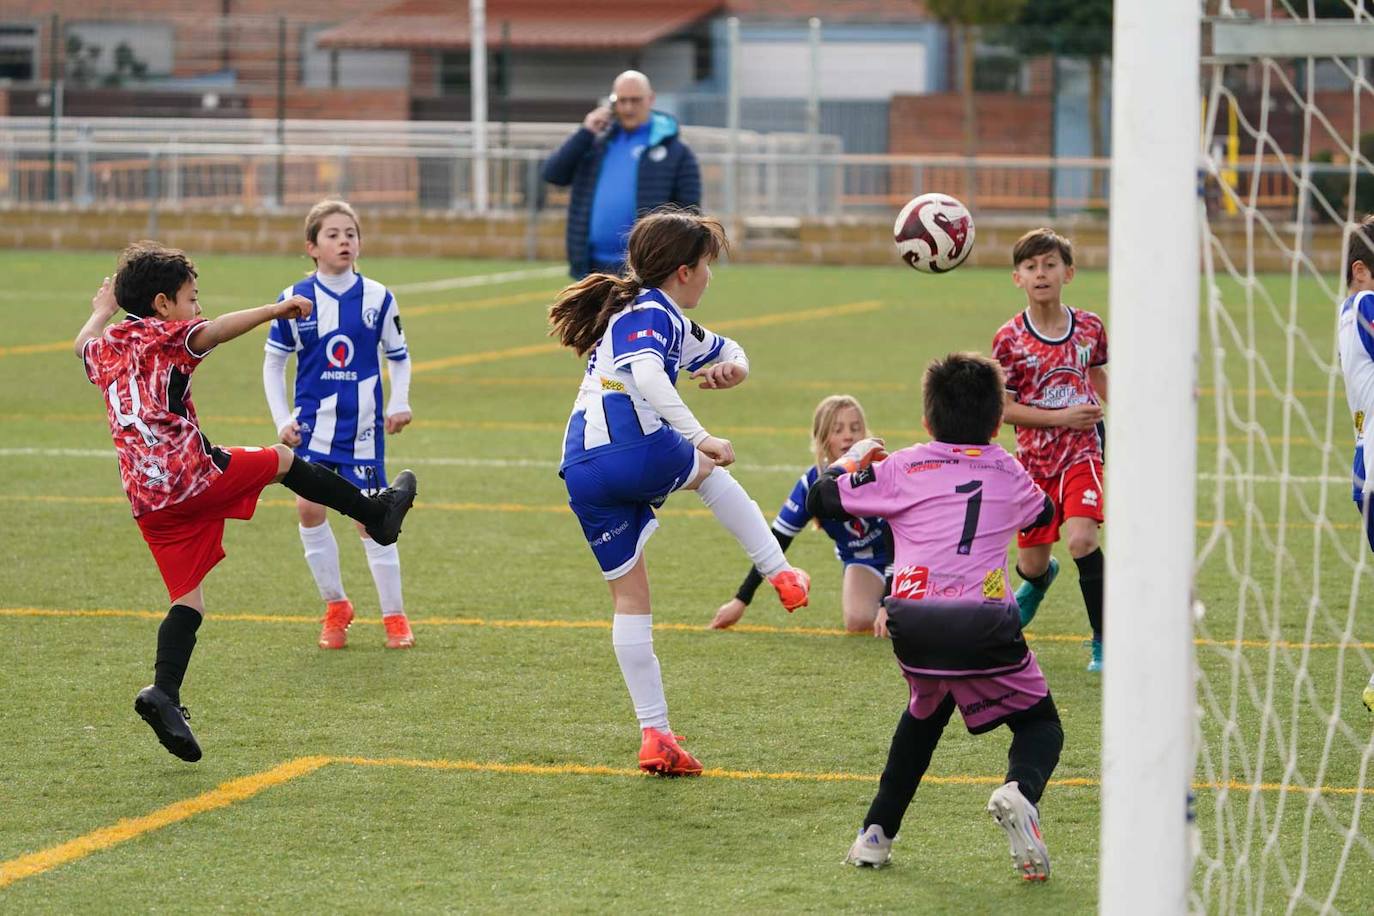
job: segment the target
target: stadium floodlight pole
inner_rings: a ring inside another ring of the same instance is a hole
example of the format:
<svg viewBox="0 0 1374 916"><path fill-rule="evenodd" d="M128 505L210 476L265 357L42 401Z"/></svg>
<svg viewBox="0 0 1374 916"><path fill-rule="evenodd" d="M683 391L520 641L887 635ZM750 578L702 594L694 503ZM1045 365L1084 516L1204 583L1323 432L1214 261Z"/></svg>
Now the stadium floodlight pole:
<svg viewBox="0 0 1374 916"><path fill-rule="evenodd" d="M487 90L486 9L484 0L470 0L470 36L472 144L473 153L472 174L473 196L472 206L475 213L484 214L488 211L487 130L488 107Z"/></svg>
<svg viewBox="0 0 1374 916"><path fill-rule="evenodd" d="M1116 0L1114 14L1109 316L1114 348L1111 367L1111 460L1106 464L1107 504L1111 506L1106 581L1100 904L1101 914L1183 914L1187 909L1191 864L1187 810L1191 776L1195 693L1191 618L1195 528L1196 444L1196 385L1199 307L1200 18L1198 0Z"/></svg>

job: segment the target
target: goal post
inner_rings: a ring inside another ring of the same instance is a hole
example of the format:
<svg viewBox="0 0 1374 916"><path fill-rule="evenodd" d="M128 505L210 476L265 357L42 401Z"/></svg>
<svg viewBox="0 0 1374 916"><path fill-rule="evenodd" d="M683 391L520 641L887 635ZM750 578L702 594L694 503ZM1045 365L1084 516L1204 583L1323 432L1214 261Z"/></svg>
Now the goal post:
<svg viewBox="0 0 1374 916"><path fill-rule="evenodd" d="M1199 6L1197 0L1117 0L1114 14L1109 266L1111 456L1105 467L1110 518L1105 597L1100 908L1102 914L1169 914L1185 912L1191 868L1187 818L1193 752L1192 578L1194 565L1197 409L1196 404L1199 303Z"/></svg>
<svg viewBox="0 0 1374 916"><path fill-rule="evenodd" d="M1111 453L1105 473L1110 519L1107 561L1099 910L1105 914L1368 912L1374 896L1374 719L1359 699L1374 669L1374 561L1352 493L1352 453L1367 407L1347 404L1337 332L1338 307L1346 295L1344 257L1364 215L1374 209L1374 0L1117 0L1114 21L1112 178L1110 219Z"/></svg>

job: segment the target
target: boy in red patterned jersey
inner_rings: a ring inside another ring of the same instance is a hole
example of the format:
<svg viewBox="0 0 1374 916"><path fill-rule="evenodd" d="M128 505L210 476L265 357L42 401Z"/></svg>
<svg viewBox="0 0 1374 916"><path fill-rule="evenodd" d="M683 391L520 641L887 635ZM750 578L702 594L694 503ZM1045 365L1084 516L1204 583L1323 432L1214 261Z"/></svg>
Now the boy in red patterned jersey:
<svg viewBox="0 0 1374 916"><path fill-rule="evenodd" d="M367 526L368 534L380 544L394 543L415 495L415 475L403 470L392 487L370 498L332 472L296 459L288 447L216 449L201 431L190 395L191 375L211 349L273 319L307 317L313 304L302 297L226 314L212 320L201 319L194 264L180 251L141 241L123 251L115 281L107 277L92 302L92 313L74 341L89 380L102 389L124 489L167 588L172 605L158 632L154 683L138 693L134 707L171 754L195 762L202 754L178 695L204 612L201 580L225 556L221 544L225 518L251 519L263 487L278 482L307 499L332 507ZM121 307L130 314L129 320L106 328L106 323Z"/></svg>
<svg viewBox="0 0 1374 916"><path fill-rule="evenodd" d="M1060 567L1050 552L1064 527L1070 553L1075 561L1092 634L1089 672L1102 670L1103 595L1104 561L1097 532L1104 519L1102 422L1107 392L1107 338L1101 319L1091 312L1068 307L1061 302L1061 291L1074 277L1072 244L1049 228L1040 228L1022 235L1013 248L1013 281L1027 296L1027 308L1002 326L993 339L993 356L1002 364L1007 380L1005 419L1016 427L1017 457L1055 505L1055 517L1047 525L1018 534L1017 572L1025 581L1016 593L1023 625L1028 625Z"/></svg>

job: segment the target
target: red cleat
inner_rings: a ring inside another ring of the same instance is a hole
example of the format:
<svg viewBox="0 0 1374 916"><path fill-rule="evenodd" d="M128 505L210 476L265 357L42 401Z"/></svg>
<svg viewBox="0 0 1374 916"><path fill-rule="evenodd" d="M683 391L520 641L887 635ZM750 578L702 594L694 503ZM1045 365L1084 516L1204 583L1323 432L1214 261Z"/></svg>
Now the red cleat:
<svg viewBox="0 0 1374 916"><path fill-rule="evenodd" d="M680 737L654 728L643 728L643 739L638 757L640 769L650 773L665 776L699 776L703 769L699 761L679 745Z"/></svg>
<svg viewBox="0 0 1374 916"><path fill-rule="evenodd" d="M803 569L791 568L775 575L768 580L778 593L779 599L783 606L789 613L808 604L809 596L810 577Z"/></svg>
<svg viewBox="0 0 1374 916"><path fill-rule="evenodd" d="M415 640L406 616L403 613L383 616L383 622L386 633L386 647L390 649L402 649L414 647Z"/></svg>
<svg viewBox="0 0 1374 916"><path fill-rule="evenodd" d="M344 600L328 602L318 643L321 649L341 649L347 646L347 631L354 617L354 610L350 601Z"/></svg>

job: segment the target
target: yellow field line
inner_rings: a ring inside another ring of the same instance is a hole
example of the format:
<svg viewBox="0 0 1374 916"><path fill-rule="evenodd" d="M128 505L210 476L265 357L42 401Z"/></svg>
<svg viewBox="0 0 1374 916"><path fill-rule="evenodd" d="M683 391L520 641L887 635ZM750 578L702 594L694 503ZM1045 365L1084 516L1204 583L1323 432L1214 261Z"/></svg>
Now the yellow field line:
<svg viewBox="0 0 1374 916"><path fill-rule="evenodd" d="M295 759L260 773L228 781L205 793L159 809L140 817L123 819L110 826L98 829L68 842L0 863L0 888L26 878L36 875L205 812L225 807L250 798L271 787L312 772L331 762L331 758L324 756L310 756Z"/></svg>
<svg viewBox="0 0 1374 916"><path fill-rule="evenodd" d="M488 619L476 617L450 617L436 616L416 619L423 626L505 629L523 629L610 630L610 620L574 620L547 618L527 619ZM0 607L0 618L88 618L161 620L166 612L117 609L72 609L17 607ZM1206 638L1194 639L1195 646L1225 649L1263 649L1312 650L1359 649L1374 650L1374 642L1369 641L1301 643L1296 641L1248 639L1237 641ZM872 639L867 633L852 633L840 628L798 626L786 627L772 625L740 623L730 628L730 633ZM212 611L208 615L216 621L286 624L316 624L320 618L315 615L258 614L238 612L223 613ZM1025 638L1032 643L1064 643L1078 645L1089 637L1085 634L1048 634L1026 633ZM713 633L705 623L656 622L655 630L661 632ZM381 625L380 618L356 618L354 625Z"/></svg>
<svg viewBox="0 0 1374 916"><path fill-rule="evenodd" d="M502 763L465 760L331 756L318 755L295 758L263 772L231 780L210 791L135 818L127 818L63 843L0 863L0 888L48 871L202 813L245 801L272 787L312 773L330 764L528 776L595 776L645 779L648 775L637 769L599 765ZM762 771L707 768L701 774L703 778L748 781L797 782L876 782L876 775L845 772ZM1345 786L1300 787L1269 783L1253 786L1233 779L1225 787L1233 791L1290 791L1302 794L1356 795L1371 790ZM966 786L995 786L1003 783L1003 777L960 774L945 776L927 774L922 781L925 785ZM1101 780L1085 777L1051 779L1047 786L1065 788L1098 788ZM1194 790L1209 791L1221 788L1217 783L1193 782Z"/></svg>
<svg viewBox="0 0 1374 916"><path fill-rule="evenodd" d="M0 358L17 355L24 355L57 352L64 350L71 350L73 346L73 340L66 340L47 343L20 345L5 347L0 347Z"/></svg>
<svg viewBox="0 0 1374 916"><path fill-rule="evenodd" d="M883 308L883 302L876 300L867 300L827 307L778 313L746 318L714 322L712 326L722 330L733 330L838 317L877 310ZM523 357L554 353L563 349L561 344L550 342L457 355L414 363L412 367L413 374L460 366L472 365Z"/></svg>

